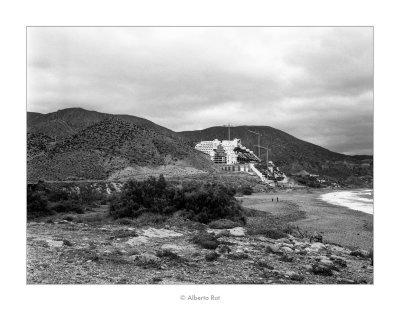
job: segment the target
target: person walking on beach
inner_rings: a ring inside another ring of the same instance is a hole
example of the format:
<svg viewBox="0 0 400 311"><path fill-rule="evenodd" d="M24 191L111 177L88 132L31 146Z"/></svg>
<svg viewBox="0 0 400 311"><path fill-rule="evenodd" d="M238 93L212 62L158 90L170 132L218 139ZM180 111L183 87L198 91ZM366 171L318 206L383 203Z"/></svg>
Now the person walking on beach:
<svg viewBox="0 0 400 311"><path fill-rule="evenodd" d="M274 198L272 198L272 203L274 200Z"/></svg>
<svg viewBox="0 0 400 311"><path fill-rule="evenodd" d="M276 201L277 202L279 202L279 198L277 196Z"/></svg>

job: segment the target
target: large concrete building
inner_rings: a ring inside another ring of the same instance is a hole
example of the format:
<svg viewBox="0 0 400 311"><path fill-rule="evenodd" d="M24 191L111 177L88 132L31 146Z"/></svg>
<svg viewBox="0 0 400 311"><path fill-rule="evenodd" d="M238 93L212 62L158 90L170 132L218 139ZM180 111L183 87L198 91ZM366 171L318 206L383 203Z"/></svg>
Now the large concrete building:
<svg viewBox="0 0 400 311"><path fill-rule="evenodd" d="M227 140L219 141L217 138L212 141L202 141L198 143L194 148L198 150L210 155L211 160L216 163L232 164L245 163L251 163L260 162L260 159L250 150L241 144L241 140L236 138L232 140Z"/></svg>

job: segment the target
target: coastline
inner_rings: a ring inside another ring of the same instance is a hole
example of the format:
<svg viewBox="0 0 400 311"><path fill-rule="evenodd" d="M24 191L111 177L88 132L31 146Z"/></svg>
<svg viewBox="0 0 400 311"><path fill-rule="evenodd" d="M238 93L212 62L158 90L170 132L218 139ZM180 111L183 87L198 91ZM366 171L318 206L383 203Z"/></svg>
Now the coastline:
<svg viewBox="0 0 400 311"><path fill-rule="evenodd" d="M323 190L317 189L305 189L280 192L266 193L256 193L252 195L241 198L244 207L269 212L276 215L290 215L293 211L293 206L296 206L298 210L305 212L305 218L291 222L292 225L297 226L301 229L310 233L317 232L321 232L326 242L337 244L348 247L355 248L361 248L367 250L373 248L373 215L359 211L350 209L346 207L325 202L319 197L323 194L336 191L324 189ZM280 198L278 203L276 197ZM274 197L274 202L271 201Z"/></svg>

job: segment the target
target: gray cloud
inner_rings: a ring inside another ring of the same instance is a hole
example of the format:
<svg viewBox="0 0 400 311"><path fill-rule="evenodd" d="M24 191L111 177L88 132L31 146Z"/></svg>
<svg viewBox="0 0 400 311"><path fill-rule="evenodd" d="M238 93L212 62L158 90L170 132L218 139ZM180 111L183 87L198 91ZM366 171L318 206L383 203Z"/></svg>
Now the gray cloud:
<svg viewBox="0 0 400 311"><path fill-rule="evenodd" d="M248 124L273 126L297 137L338 152L372 154L373 130L373 28L28 28L28 110L45 113L69 107L79 107L103 112L132 114L146 118L176 131L196 129L228 123L239 125Z"/></svg>

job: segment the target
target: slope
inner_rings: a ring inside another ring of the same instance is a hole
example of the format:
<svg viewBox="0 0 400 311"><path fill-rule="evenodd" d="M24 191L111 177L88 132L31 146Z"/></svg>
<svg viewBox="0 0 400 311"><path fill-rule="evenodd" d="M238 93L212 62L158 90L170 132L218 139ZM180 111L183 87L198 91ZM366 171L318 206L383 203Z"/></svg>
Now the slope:
<svg viewBox="0 0 400 311"><path fill-rule="evenodd" d="M318 174L329 177L345 179L351 176L361 176L365 175L372 176L372 156L350 156L334 152L324 148L299 139L280 130L267 126L239 126L230 128L230 138L240 138L243 144L258 154L258 148L254 145L258 145L258 136L248 131L251 130L261 134L260 141L262 147L270 144L269 159L279 166L287 173L294 173L303 169L315 174ZM191 141L192 145L201 140L228 139L228 129L225 127L211 127L203 130L178 132L180 135ZM261 158L265 163L266 159L266 150L262 149L260 151Z"/></svg>
<svg viewBox="0 0 400 311"><path fill-rule="evenodd" d="M181 166L195 169L194 172L213 170L213 166L205 155L195 150L182 139L169 136L145 127L139 126L116 117L107 117L100 121L88 126L74 134L60 140L49 142L49 137L41 133L28 133L28 180L34 181L39 179L50 180L84 180L88 179L103 180L116 173L129 167ZM135 170L131 170L131 175L135 174Z"/></svg>
<svg viewBox="0 0 400 311"><path fill-rule="evenodd" d="M67 137L71 135L75 134L91 125L101 121L112 116L111 114L102 113L95 111L91 111L80 108L69 108L46 114L41 114L33 112L27 112L27 125L28 133L41 133L58 139ZM121 119L134 124L160 132L168 136L174 136L174 132L145 119L129 115L116 115Z"/></svg>

